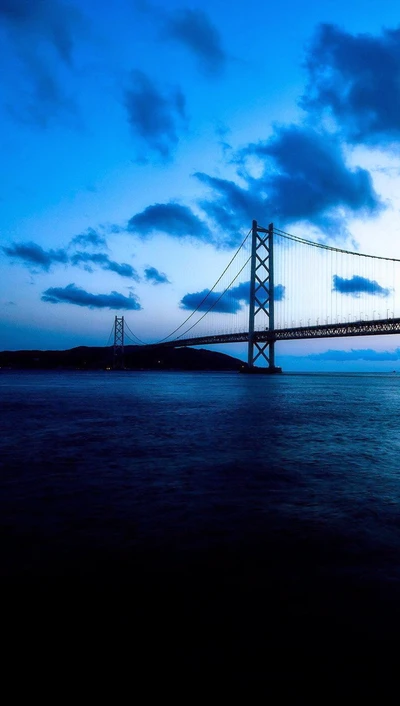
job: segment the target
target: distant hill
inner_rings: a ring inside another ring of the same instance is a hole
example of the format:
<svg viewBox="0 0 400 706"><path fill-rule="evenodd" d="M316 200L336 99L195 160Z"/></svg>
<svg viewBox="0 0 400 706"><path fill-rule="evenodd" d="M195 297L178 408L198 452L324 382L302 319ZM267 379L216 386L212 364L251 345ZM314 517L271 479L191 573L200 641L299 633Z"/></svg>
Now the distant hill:
<svg viewBox="0 0 400 706"><path fill-rule="evenodd" d="M240 360L225 354L208 350L184 347L180 348L145 347L139 346L125 346L124 368L134 370L208 370L212 371L225 370L237 370L248 366ZM110 368L113 364L113 347L88 347L82 346L63 351L22 350L18 351L6 351L0 352L0 367L8 369L62 369L85 370L97 370Z"/></svg>

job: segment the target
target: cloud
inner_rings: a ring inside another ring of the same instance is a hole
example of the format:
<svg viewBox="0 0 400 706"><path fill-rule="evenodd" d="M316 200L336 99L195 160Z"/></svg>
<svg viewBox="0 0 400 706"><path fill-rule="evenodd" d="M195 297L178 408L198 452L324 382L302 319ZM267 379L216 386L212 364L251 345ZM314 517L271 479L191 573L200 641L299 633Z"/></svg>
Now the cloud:
<svg viewBox="0 0 400 706"><path fill-rule="evenodd" d="M283 301L285 298L285 293L286 289L284 285L280 284L274 286L274 299L276 302L279 301Z"/></svg>
<svg viewBox="0 0 400 706"><path fill-rule="evenodd" d="M145 279L155 285L166 283L170 283L166 274L158 271L155 267L149 267L145 269Z"/></svg>
<svg viewBox="0 0 400 706"><path fill-rule="evenodd" d="M228 290L227 295L230 296L239 301L243 301L247 303L249 302L250 294L250 281L240 283L234 287Z"/></svg>
<svg viewBox="0 0 400 706"><path fill-rule="evenodd" d="M42 247L33 242L29 242L25 243L14 243L9 247L4 247L2 248L6 255L14 259L21 261L22 263L31 267L35 266L45 271L49 271L53 264L66 264L68 261L68 257L66 251L62 249L45 251Z"/></svg>
<svg viewBox="0 0 400 706"><path fill-rule="evenodd" d="M17 101L15 94L9 109L13 116L25 122L29 122L45 128L53 116L64 114L70 116L74 114L75 108L71 100L66 97L63 86L57 75L61 67L71 70L75 35L81 26L82 17L77 7L54 0L0 0L0 24L6 29L6 43L18 59L18 70L22 66L24 76L14 72L12 87L14 91L21 89ZM25 84L28 76L29 86Z"/></svg>
<svg viewBox="0 0 400 706"><path fill-rule="evenodd" d="M209 76L221 73L227 61L227 56L223 49L220 34L205 12L201 10L184 8L164 15L163 30L163 35L182 44L189 49L198 60L200 69Z"/></svg>
<svg viewBox="0 0 400 706"><path fill-rule="evenodd" d="M400 113L399 109L400 91L400 28L392 30L384 29L379 37L366 34L353 35L331 24L321 24L307 52L306 65L308 73L308 84L301 100L302 107L318 120L326 113L334 118L346 139L353 142L377 143L400 138Z"/></svg>
<svg viewBox="0 0 400 706"><path fill-rule="evenodd" d="M294 125L279 127L269 141L248 146L248 155L254 155L264 161L264 172L261 180L255 180L255 185L261 186L267 193L267 202L272 216L277 215L285 221L310 220L325 229L331 221L335 227L338 220L337 210L339 209L347 215L356 213L360 215L378 213L382 206L373 188L371 176L365 169L347 167L339 141L331 135L311 129Z"/></svg>
<svg viewBox="0 0 400 706"><path fill-rule="evenodd" d="M208 227L187 207L173 203L152 205L130 220L129 229L144 233L159 230L178 237L189 235L187 225L193 236L218 246L237 247L243 238L244 229L249 227L253 219L266 226L273 219L281 228L298 223L315 226L326 236L335 239L349 236L346 223L353 217L370 218L378 215L385 207L374 188L371 175L365 168L347 166L340 136L328 132L320 126L318 130L309 125L276 125L273 133L268 140L248 144L237 153L236 160L238 181L221 178L197 171L194 175L210 192L198 200L198 204L214 225L217 235L213 235ZM250 165L257 163L257 177Z"/></svg>
<svg viewBox="0 0 400 706"><path fill-rule="evenodd" d="M228 290L227 294L235 298L235 299L249 303L250 295L250 281L240 283L240 284ZM284 300L285 296L285 285L279 284L274 286L274 301L280 301ZM260 294L267 296L268 294L268 283L264 287L260 288L261 290Z"/></svg>
<svg viewBox="0 0 400 706"><path fill-rule="evenodd" d="M168 159L179 140L179 129L185 122L185 97L178 88L169 95L163 95L159 90L156 85L147 75L140 71L133 71L132 76L132 86L125 91L124 102L128 115L129 122L134 133L142 139L146 145L157 153L163 158Z"/></svg>
<svg viewBox="0 0 400 706"><path fill-rule="evenodd" d="M77 235L72 238L69 245L77 245L83 247L107 247L107 242L105 237L92 228L88 228L86 232Z"/></svg>
<svg viewBox="0 0 400 706"><path fill-rule="evenodd" d="M155 232L162 232L177 238L191 237L204 242L209 242L213 240L212 235L207 225L192 212L190 208L173 202L165 204L156 204L149 206L143 211L137 214L130 219L128 225L128 230L135 233L145 236Z"/></svg>
<svg viewBox="0 0 400 706"><path fill-rule="evenodd" d="M377 361L395 361L400 359L400 348L396 348L394 352L384 351L376 351L372 349L353 349L349 351L341 350L330 350L317 354L311 354L307 356L310 360L321 361L325 360L334 361L347 361L354 360Z"/></svg>
<svg viewBox="0 0 400 706"><path fill-rule="evenodd" d="M374 189L370 173L365 169L348 167L345 161L342 147L338 138L323 131L317 131L308 126L289 125L275 127L274 133L268 140L249 144L238 152L236 160L238 172L243 184L197 171L194 176L209 189L209 194L198 200L198 204L216 227L217 235L187 207L172 202L165 204L153 204L129 220L128 229L144 235L154 231L161 231L176 237L192 236L198 239L221 247L236 248L243 238L244 229L249 228L253 219L266 226L273 219L281 228L294 223L313 224L332 238L347 236L346 222L351 217L372 217L383 211L383 205ZM248 161L256 159L259 166L258 176L254 177L248 170Z"/></svg>
<svg viewBox="0 0 400 706"><path fill-rule="evenodd" d="M26 243L14 243L9 247L2 247L3 251L11 258L18 260L30 268L34 266L48 272L53 264L71 264L75 266L83 265L88 271L92 271L91 265L96 265L100 267L104 270L113 271L121 276L139 281L139 276L136 270L129 263L118 263L110 259L107 254L101 253L75 252L70 258L64 249L46 251L40 246L32 242ZM95 231L89 229L89 233L75 236L70 243L93 244L97 241L103 242L102 236L97 236Z"/></svg>
<svg viewBox="0 0 400 706"><path fill-rule="evenodd" d="M243 238L243 228L250 227L252 219L256 218L262 223L269 217L268 210L259 194L248 189L244 189L234 182L220 178L213 177L201 172L197 172L193 175L212 190L212 199L200 199L199 204L209 218L213 220L222 231L221 241L229 247L236 247Z"/></svg>
<svg viewBox="0 0 400 706"><path fill-rule="evenodd" d="M35 56L27 57L26 62L29 66L29 70L33 75L33 82L31 91L22 90L18 95L18 81L13 88L16 93L11 102L6 103L7 110L12 119L26 125L30 125L42 129L48 128L54 119L63 120L74 126L78 124L76 107L71 99L64 94L59 83L46 64Z"/></svg>
<svg viewBox="0 0 400 706"><path fill-rule="evenodd" d="M61 59L67 63L71 63L73 46L72 31L72 24L78 17L79 13L75 8L56 0L0 0L0 18L11 26L17 32L35 37L42 37L53 45Z"/></svg>
<svg viewBox="0 0 400 706"><path fill-rule="evenodd" d="M375 215L382 209L382 205L373 187L370 174L362 168L350 169L345 163L341 145L336 137L306 127L291 125L277 127L269 140L248 145L239 152L237 160L241 177L245 180L245 188L235 182L213 177L203 173L194 175L211 189L213 197L199 201L201 206L209 217L224 231L226 240L233 245L240 242L240 230L254 218L264 225L274 219L283 227L289 223L302 222L312 223L333 237L343 235L346 219L351 215ZM256 158L259 162L260 175L256 178L246 171L247 160Z"/></svg>
<svg viewBox="0 0 400 706"><path fill-rule="evenodd" d="M113 290L110 294L93 294L88 292L72 283L64 287L52 287L43 292L41 299L42 301L56 304L61 303L67 303L89 308L94 309L106 308L118 310L139 310L142 308L136 296L132 293L127 297Z"/></svg>
<svg viewBox="0 0 400 706"><path fill-rule="evenodd" d="M236 313L243 308L238 300L233 298L228 299L226 295L220 299L221 293L219 292L213 292L209 293L210 290L206 289L200 292L186 294L182 299L179 306L183 309L189 310L208 311L213 304L212 310L215 312L224 313ZM203 302L203 301L207 295L207 299Z"/></svg>
<svg viewBox="0 0 400 706"><path fill-rule="evenodd" d="M197 310L201 312L208 311L213 304L212 311L222 313L236 313L243 309L243 303L248 305L250 296L250 282L248 281L239 284L231 288L224 294L221 292L211 292L207 289L199 292L185 294L180 303L181 308L189 310ZM275 301L282 301L285 296L285 287L279 284L274 287ZM262 293L266 298L268 293L266 287Z"/></svg>
<svg viewBox="0 0 400 706"><path fill-rule="evenodd" d="M71 258L71 263L74 265L84 265L90 271L90 265L92 264L97 265L104 270L112 271L123 277L127 277L139 281L139 277L135 269L129 263L118 263L112 260L111 261L107 254L99 253L76 252Z"/></svg>
<svg viewBox="0 0 400 706"><path fill-rule="evenodd" d="M366 293L373 296L388 297L390 294L390 289L380 286L375 280L371 280L363 277L354 275L351 279L346 279L334 274L333 279L333 286L332 291L334 291L354 297L359 297L361 293Z"/></svg>

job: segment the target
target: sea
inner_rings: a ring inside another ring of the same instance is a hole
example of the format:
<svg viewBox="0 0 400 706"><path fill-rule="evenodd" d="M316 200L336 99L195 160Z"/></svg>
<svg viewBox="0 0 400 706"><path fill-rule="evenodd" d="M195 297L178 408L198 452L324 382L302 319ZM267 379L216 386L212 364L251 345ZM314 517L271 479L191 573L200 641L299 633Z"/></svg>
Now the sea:
<svg viewBox="0 0 400 706"><path fill-rule="evenodd" d="M150 659L155 671L167 663L181 674L196 664L203 672L203 685L212 671L229 674L226 684L263 675L265 687L271 677L284 674L314 680L317 670L327 669L333 684L359 659L361 679L366 679L365 664L396 656L400 623L400 376L395 374L286 374L271 376L244 375L231 372L23 371L0 371L0 576L14 622L32 634L56 623L58 637L71 626L97 642L120 630Z"/></svg>

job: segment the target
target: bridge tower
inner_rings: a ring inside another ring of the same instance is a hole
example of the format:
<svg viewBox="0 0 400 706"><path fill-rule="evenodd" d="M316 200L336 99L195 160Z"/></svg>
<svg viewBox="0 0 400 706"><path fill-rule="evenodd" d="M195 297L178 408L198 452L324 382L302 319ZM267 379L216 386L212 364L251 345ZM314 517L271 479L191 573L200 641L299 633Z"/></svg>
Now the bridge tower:
<svg viewBox="0 0 400 706"><path fill-rule="evenodd" d="M113 369L124 369L124 317L115 316L114 331L113 361Z"/></svg>
<svg viewBox="0 0 400 706"><path fill-rule="evenodd" d="M275 366L274 308L273 226L272 222L266 229L259 226L256 220L252 221L252 241L250 287L249 326L248 353L248 364L250 372L258 372L279 373L282 369ZM257 333L259 329L271 332L267 341L257 342ZM266 362L266 366L260 367L254 366L257 360Z"/></svg>

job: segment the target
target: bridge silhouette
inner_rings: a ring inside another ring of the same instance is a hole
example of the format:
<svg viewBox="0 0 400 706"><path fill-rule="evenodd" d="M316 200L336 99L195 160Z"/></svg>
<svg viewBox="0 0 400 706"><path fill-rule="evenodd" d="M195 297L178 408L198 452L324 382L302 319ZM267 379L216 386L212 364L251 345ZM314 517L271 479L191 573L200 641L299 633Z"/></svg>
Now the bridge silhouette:
<svg viewBox="0 0 400 706"><path fill-rule="evenodd" d="M146 343L133 333L123 317L116 316L113 329L115 368L123 359L123 352L126 338L135 345L166 347L194 346L242 342L248 345L248 372L282 372L275 364L275 345L277 341L395 334L400 332L400 293L396 292L396 284L400 277L400 259L392 258L344 250L296 236L276 228L272 223L266 229L253 220L251 229L212 288L186 295L180 305L191 312L170 334L156 342Z"/></svg>

